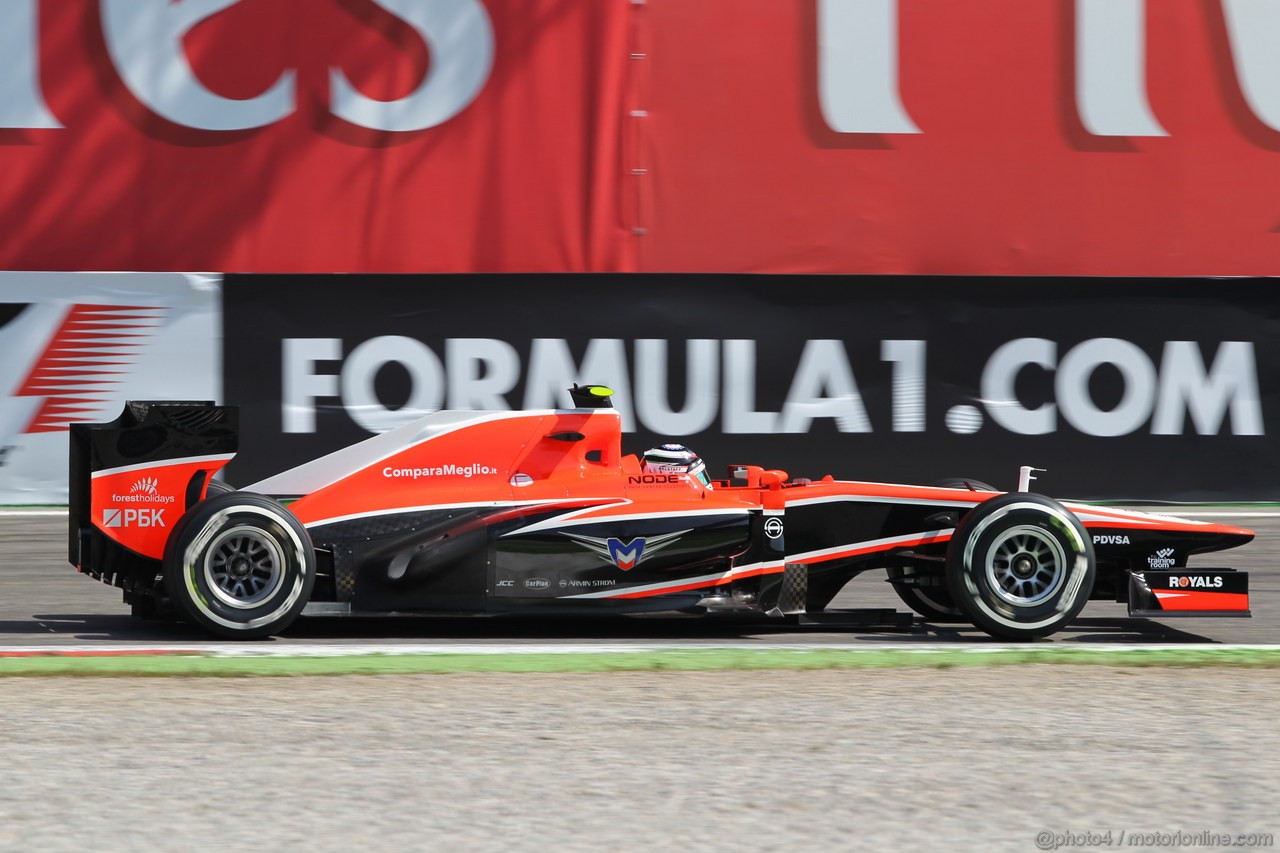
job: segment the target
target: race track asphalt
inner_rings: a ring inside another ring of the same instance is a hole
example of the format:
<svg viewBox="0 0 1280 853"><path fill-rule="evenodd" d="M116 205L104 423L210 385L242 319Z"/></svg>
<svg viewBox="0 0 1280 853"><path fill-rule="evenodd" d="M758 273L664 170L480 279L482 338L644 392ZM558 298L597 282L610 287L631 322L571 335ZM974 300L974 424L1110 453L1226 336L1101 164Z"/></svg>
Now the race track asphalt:
<svg viewBox="0 0 1280 853"><path fill-rule="evenodd" d="M719 646L776 643L873 646L894 644L989 641L985 634L969 626L929 625L918 619L908 629L802 628L735 619L674 616L634 618L305 618L273 643L508 643L551 644L603 642L645 644L702 642ZM66 515L0 515L0 646L135 645L205 642L210 638L188 625L145 621L131 617L117 590L77 574L66 561ZM1228 565L1250 571L1252 619L1129 619L1123 605L1092 601L1074 625L1045 642L1066 643L1191 643L1280 644L1280 572L1276 568L1280 547L1280 512L1208 509L1184 514L1246 512L1248 516L1207 516L1258 531L1257 540L1242 548L1200 559L1200 565ZM834 603L835 607L904 609L880 573L869 573L851 583Z"/></svg>
<svg viewBox="0 0 1280 853"><path fill-rule="evenodd" d="M1013 851L1145 846L1160 849L1269 849L1280 831L1272 806L1280 794L1280 744L1272 721L1280 669L1059 666L985 668L612 673L502 673L324 678L13 678L0 680L5 785L0 790L0 850L263 850L620 851L965 850ZM978 631L916 624L903 631L815 631L682 619L483 620L476 619L304 619L287 636L259 645L433 643L762 645L781 643L876 646L986 640ZM191 627L133 620L115 590L78 575L65 561L65 517L0 517L0 647L134 647L209 642ZM1233 553L1235 567L1251 570L1255 618L1157 622L1127 619L1120 605L1097 603L1051 643L1277 643L1280 582L1274 569L1280 516L1232 520L1260 531L1259 541ZM889 585L868 577L854 582L839 604L896 607Z"/></svg>

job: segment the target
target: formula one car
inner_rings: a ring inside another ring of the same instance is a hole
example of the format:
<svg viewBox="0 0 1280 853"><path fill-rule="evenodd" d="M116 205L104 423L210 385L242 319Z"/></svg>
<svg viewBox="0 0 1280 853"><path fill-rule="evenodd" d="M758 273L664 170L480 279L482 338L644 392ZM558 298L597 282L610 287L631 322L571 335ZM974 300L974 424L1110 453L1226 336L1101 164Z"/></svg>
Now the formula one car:
<svg viewBox="0 0 1280 853"><path fill-rule="evenodd" d="M620 417L602 386L573 387L573 409L514 412L438 412L236 491L212 478L238 451L238 409L209 403L133 402L111 423L72 425L70 459L70 560L81 572L123 589L125 601L141 616L168 608L219 636L249 639L280 633L303 614L437 613L506 614L636 613L664 611L753 613L766 618L818 621L841 587L864 571L883 570L903 601L928 621L970 621L993 636L1018 640L1049 636L1072 621L1090 598L1127 602L1131 616L1248 615L1247 573L1221 568L1188 570L1189 555L1240 546L1254 538L1249 530L1171 517L1066 503L1028 492L1029 468L1018 491L1004 494L973 480L923 486L791 478L784 471L734 464L723 481L643 466L638 456L622 454Z"/></svg>

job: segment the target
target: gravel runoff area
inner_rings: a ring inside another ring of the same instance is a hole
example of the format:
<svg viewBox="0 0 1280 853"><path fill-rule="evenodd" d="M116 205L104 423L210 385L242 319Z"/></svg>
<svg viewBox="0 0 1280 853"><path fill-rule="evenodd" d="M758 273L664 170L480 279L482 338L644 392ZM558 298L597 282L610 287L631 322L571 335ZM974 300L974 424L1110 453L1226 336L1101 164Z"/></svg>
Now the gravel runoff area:
<svg viewBox="0 0 1280 853"><path fill-rule="evenodd" d="M1073 834L1059 849L1079 848L1087 833L1255 833L1280 834L1280 772L1275 715L1280 669L1138 668L1057 665L943 669L571 674L484 674L262 678L0 678L4 782L0 792L0 848L19 850L775 850L828 849L1035 850L1040 833Z"/></svg>

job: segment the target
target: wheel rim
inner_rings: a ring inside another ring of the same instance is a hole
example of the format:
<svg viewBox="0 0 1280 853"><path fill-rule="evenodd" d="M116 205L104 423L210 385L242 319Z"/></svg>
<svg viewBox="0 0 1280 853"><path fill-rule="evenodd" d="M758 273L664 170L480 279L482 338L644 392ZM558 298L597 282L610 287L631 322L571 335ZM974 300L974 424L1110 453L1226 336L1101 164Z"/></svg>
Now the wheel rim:
<svg viewBox="0 0 1280 853"><path fill-rule="evenodd" d="M1038 526L1020 525L1001 532L987 549L986 576L991 589L1001 599L1017 607L1033 606L1049 599L1061 588L1066 575L1066 557L1062 546L1052 534Z"/></svg>
<svg viewBox="0 0 1280 853"><path fill-rule="evenodd" d="M221 532L210 545L205 565L204 574L210 590L224 604L239 609L254 608L272 597L283 581L284 555L277 541L262 530L243 524Z"/></svg>

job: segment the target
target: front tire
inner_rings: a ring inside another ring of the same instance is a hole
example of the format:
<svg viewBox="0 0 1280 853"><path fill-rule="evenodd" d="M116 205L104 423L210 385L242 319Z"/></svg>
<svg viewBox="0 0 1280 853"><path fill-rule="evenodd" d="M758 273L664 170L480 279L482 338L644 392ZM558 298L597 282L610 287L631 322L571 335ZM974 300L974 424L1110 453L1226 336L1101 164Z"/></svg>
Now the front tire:
<svg viewBox="0 0 1280 853"><path fill-rule="evenodd" d="M964 489L972 491L986 491L997 492L1001 490L983 481L971 478L955 477L950 477L933 481L928 485L945 488Z"/></svg>
<svg viewBox="0 0 1280 853"><path fill-rule="evenodd" d="M901 581L914 576L925 576L914 567L908 566L892 566L887 569L887 575L894 591L903 603L928 622L944 624L970 622L970 617L956 605L944 577L935 575L938 581L937 585L921 586L911 585Z"/></svg>
<svg viewBox="0 0 1280 853"><path fill-rule="evenodd" d="M902 579L925 575L919 568L908 566L887 568L887 574L897 596L914 612L929 622L942 624L971 622L969 615L958 606L952 596L944 573L934 574L937 583L925 586L902 583ZM950 477L929 482L929 486L980 491L998 491L995 487L974 478Z"/></svg>
<svg viewBox="0 0 1280 853"><path fill-rule="evenodd" d="M237 491L212 495L194 506L181 518L169 541L164 560L164 579L169 598L192 621L215 634L232 639L258 639L283 631L297 618L309 600L316 578L316 560L309 534L293 514L276 501L258 494Z"/></svg>
<svg viewBox="0 0 1280 853"><path fill-rule="evenodd" d="M1056 632L1074 620L1086 604L1093 586L1097 566L1091 540L1080 521L1062 505L1039 494L1011 493L981 503L964 517L952 538L947 555L947 580L953 598L980 629L998 638L1024 640L1040 638Z"/></svg>

